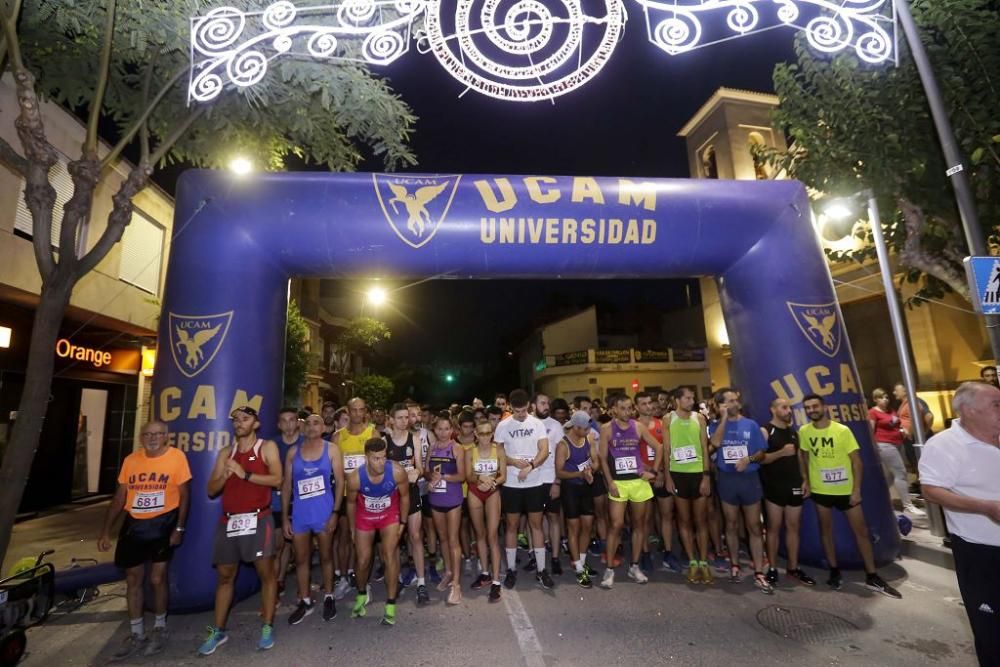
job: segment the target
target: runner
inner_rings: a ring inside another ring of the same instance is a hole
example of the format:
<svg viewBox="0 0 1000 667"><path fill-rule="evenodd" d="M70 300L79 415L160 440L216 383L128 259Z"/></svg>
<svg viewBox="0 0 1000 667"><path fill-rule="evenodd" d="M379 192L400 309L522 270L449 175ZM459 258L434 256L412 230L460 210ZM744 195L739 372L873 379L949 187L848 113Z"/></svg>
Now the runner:
<svg viewBox="0 0 1000 667"><path fill-rule="evenodd" d="M334 569L332 547L344 485L343 461L338 447L323 438L323 419L318 415L309 415L305 425L305 439L301 445L293 446L286 455L282 494L284 535L294 542L299 603L287 620L290 625L298 624L314 611L315 604L311 597L310 580L310 569L313 535L318 539L324 598L322 615L325 622L336 617L334 594ZM290 508L294 500L295 513L291 515Z"/></svg>
<svg viewBox="0 0 1000 667"><path fill-rule="evenodd" d="M670 447L664 458L668 458L666 487L674 493L680 539L689 560L687 579L692 583L712 584L714 580L713 571L708 562L708 550L709 534L707 514L711 491L706 421L702 415L693 411L695 406L695 395L690 387L681 386L673 391L675 409L666 416Z"/></svg>
<svg viewBox="0 0 1000 667"><path fill-rule="evenodd" d="M474 559L471 544L471 538L473 531L469 517L466 499L468 494L468 485L463 481L462 486L463 503L460 530L460 540L462 571L470 575L474 575ZM464 409L452 420L455 427L455 441L461 448L465 454L464 458L467 462L471 454L471 450L476 446L477 438L475 433L476 425L473 413L470 409Z"/></svg>
<svg viewBox="0 0 1000 667"><path fill-rule="evenodd" d="M257 430L260 426L256 409L244 405L230 413L235 435L234 444L220 449L208 483L209 497L221 496L222 514L216 528L212 560L217 572L214 617L214 623L206 640L199 649L200 655L209 655L229 639L225 627L234 594L234 582L241 562L252 562L261 583L263 625L257 646L261 651L273 648L273 621L277 598L274 558L274 531L270 506L273 489L282 484L282 466L275 442L257 438Z"/></svg>
<svg viewBox="0 0 1000 667"><path fill-rule="evenodd" d="M343 458L343 470L345 478L366 462L365 443L376 435L374 426L367 421L367 405L363 399L356 397L349 400L347 406L348 425L335 432L331 441L339 447ZM335 599L343 599L351 587L357 589L355 570L351 565L353 554L346 512L346 504L342 504L340 510L339 527L335 534ZM346 569L346 576L341 574Z"/></svg>
<svg viewBox="0 0 1000 667"><path fill-rule="evenodd" d="M561 497L563 512L567 525L569 552L576 574L577 584L584 588L592 588L591 571L586 564L587 546L592 531L594 515L593 498L590 487L594 482L594 472L600 468L598 448L592 433L589 414L577 410L565 425L565 434L556 447L556 474L562 482Z"/></svg>
<svg viewBox="0 0 1000 667"><path fill-rule="evenodd" d="M501 594L500 567L500 552L498 535L501 511L500 496L496 489L505 482L506 457L503 449L493 441L493 430L487 421L476 426L477 444L466 459L466 476L469 494L467 500L468 510L475 532L481 574L471 583L471 589L478 590L490 582L489 602L499 602Z"/></svg>
<svg viewBox="0 0 1000 667"><path fill-rule="evenodd" d="M653 494L650 482L656 478L656 471L662 463L662 446L643 425L630 417L632 409L632 400L624 394L612 395L608 400L613 416L612 421L602 425L600 435L600 458L603 466L606 461L609 476L607 480L610 503L609 513L610 523L607 537L606 558L607 567L600 584L602 588L611 589L614 583L614 561L624 525L626 509L631 508L631 563L627 573L630 579L640 584L648 583L648 578L639 567L639 560L646 537L646 517ZM643 462L641 449L643 443L654 450L654 463L650 468ZM665 436L665 445L669 448L669 441Z"/></svg>
<svg viewBox="0 0 1000 667"><path fill-rule="evenodd" d="M764 571L761 517L761 502L763 491L758 473L760 463L766 455L767 446L758 423L741 415L741 405L737 390L725 387L717 392L715 399L720 409L720 419L712 430L711 447L715 454L718 488L726 524L726 538L730 562L730 582L737 583L742 581L739 552L739 525L741 513L747 530L754 573L754 583L760 591L766 594L773 594L773 588Z"/></svg>
<svg viewBox="0 0 1000 667"><path fill-rule="evenodd" d="M323 401L321 408L321 415L324 423L323 438L330 440L335 432L340 428L337 423L340 412L333 401Z"/></svg>
<svg viewBox="0 0 1000 667"><path fill-rule="evenodd" d="M115 565L126 572L126 597L131 630L113 656L113 660L123 660L140 652L149 657L160 653L169 637L166 626L168 595L166 572L173 551L182 541L189 507L191 474L186 457L181 451L169 445L167 425L163 422L150 421L140 429L141 448L126 457L119 472L116 492L108 508L103 528L98 540L98 550L105 553L111 549L110 531L121 513L125 511L126 517L118 536L114 559ZM147 563L150 563L149 585L153 592L154 626L150 637L146 636L144 624L144 582Z"/></svg>
<svg viewBox="0 0 1000 667"><path fill-rule="evenodd" d="M866 588L900 600L901 594L881 578L876 571L872 547L862 508L861 492L863 465L859 445L849 428L830 419L823 399L814 393L803 397L803 406L810 422L799 429L800 448L806 459L808 475L808 491L816 507L824 552L830 567L830 575L827 583L833 590L841 590L842 576L838 566L832 527L832 510L837 509L845 515L853 533L866 571Z"/></svg>
<svg viewBox="0 0 1000 667"><path fill-rule="evenodd" d="M768 582L774 585L778 582L777 562L779 537L784 523L787 555L786 575L812 587L817 582L800 569L798 559L800 536L800 523L804 494L809 490L805 482L805 463L800 455L798 434L792 425L792 410L787 400L778 397L770 403L771 420L762 428L768 447L760 472L767 515L767 536L766 543L769 566L767 573Z"/></svg>
<svg viewBox="0 0 1000 667"><path fill-rule="evenodd" d="M516 389L510 393L511 416L500 422L494 434L495 441L502 445L506 454L506 482L501 488L502 504L505 515L505 550L507 569L503 584L506 588L513 589L516 584L517 541L519 524L522 514L527 514L532 543L536 545L533 550L537 566L536 581L543 590L550 590L554 585L545 565L545 547L542 528L542 514L545 503L545 495L540 467L549 455L549 445L544 424L537 418L529 414L529 395L521 389Z"/></svg>
<svg viewBox="0 0 1000 667"><path fill-rule="evenodd" d="M548 535L547 550L551 557L551 575L559 576L563 574L559 550L562 540L562 520L560 495L561 487L561 480L557 479L554 451L555 444L562 440L564 433L561 423L551 416L549 397L543 393L536 393L531 399L531 412L536 418L540 419L545 427L547 439L550 444L550 455L542 462L540 469L543 489L545 489L543 511L543 517L548 522ZM533 553L529 563L529 570L535 569Z"/></svg>
<svg viewBox="0 0 1000 667"><path fill-rule="evenodd" d="M683 570L676 556L672 553L673 537L674 498L667 486L665 474L666 467L654 468L655 453L649 446L642 446L640 450L643 462L648 468L656 471L656 477L653 483L653 491L656 502L654 510L647 512L646 534L650 535L654 525L654 518L658 516L658 528L662 541L662 565L665 570L679 574ZM638 416L638 420L662 446L664 439L664 430L662 421L653 415L654 406L659 405L654 401L651 393L643 391L635 395L635 406ZM649 551L649 540L643 543L643 551L640 562L641 568L645 571L653 571L652 561Z"/></svg>
<svg viewBox="0 0 1000 667"><path fill-rule="evenodd" d="M389 430L385 436L388 446L387 458L402 466L408 478L410 503L406 519L409 553L413 561L412 576L406 575L400 579L404 587L415 580L417 585L417 605L424 605L430 601L424 574L425 561L421 531L422 527L421 495L417 481L423 475L423 451L416 436L409 428L411 412L406 404L396 403L391 408L388 417Z"/></svg>
<svg viewBox="0 0 1000 667"><path fill-rule="evenodd" d="M459 535L462 512L462 484L465 479L465 452L452 438L452 425L448 418L440 416L434 424L435 442L429 451L426 477L430 488L430 501L436 530L445 562L445 572L437 588L442 591L452 588L446 600L449 605L461 603L461 549Z"/></svg>
<svg viewBox="0 0 1000 667"><path fill-rule="evenodd" d="M407 475L401 466L387 460L387 443L383 438L372 437L363 444L365 462L350 474L347 481L347 513L351 532L357 553L357 593L351 616L357 618L366 616L368 578L372 564L376 531L380 540L380 557L385 566L385 581L387 596L381 625L395 626L399 568L398 544L406 525L409 508L409 484Z"/></svg>
<svg viewBox="0 0 1000 667"><path fill-rule="evenodd" d="M286 539L283 529L283 520L285 516L282 505L282 489L276 489L272 495L272 515L274 519L276 542L276 551L275 562L279 597L283 594L285 587L285 580L292 551L291 541ZM275 441L279 451L280 460L284 463L290 449L294 446L301 446L305 436L301 433L302 423L299 419L298 412L294 407L283 407L279 410L278 419L279 436Z"/></svg>

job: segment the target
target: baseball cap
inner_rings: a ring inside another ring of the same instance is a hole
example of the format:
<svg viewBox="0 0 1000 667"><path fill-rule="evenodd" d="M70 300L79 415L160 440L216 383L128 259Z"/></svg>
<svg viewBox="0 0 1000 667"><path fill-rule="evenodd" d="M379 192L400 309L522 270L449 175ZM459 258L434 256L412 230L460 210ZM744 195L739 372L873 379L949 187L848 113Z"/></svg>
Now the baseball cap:
<svg viewBox="0 0 1000 667"><path fill-rule="evenodd" d="M566 424L567 427L589 428L591 423L590 415L583 411L575 411Z"/></svg>
<svg viewBox="0 0 1000 667"><path fill-rule="evenodd" d="M233 410L230 416L231 419L235 417L237 413L243 413L258 419L258 413L253 407L249 406L242 406Z"/></svg>

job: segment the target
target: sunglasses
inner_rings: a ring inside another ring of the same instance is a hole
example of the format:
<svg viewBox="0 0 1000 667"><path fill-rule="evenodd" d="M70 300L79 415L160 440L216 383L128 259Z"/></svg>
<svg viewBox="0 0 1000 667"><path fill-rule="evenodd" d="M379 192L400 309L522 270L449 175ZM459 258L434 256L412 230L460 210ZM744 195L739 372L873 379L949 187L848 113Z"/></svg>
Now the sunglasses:
<svg viewBox="0 0 1000 667"><path fill-rule="evenodd" d="M255 418L259 417L257 411L253 408L249 406L244 406L236 409L230 414L231 419L235 417L237 413L243 413Z"/></svg>

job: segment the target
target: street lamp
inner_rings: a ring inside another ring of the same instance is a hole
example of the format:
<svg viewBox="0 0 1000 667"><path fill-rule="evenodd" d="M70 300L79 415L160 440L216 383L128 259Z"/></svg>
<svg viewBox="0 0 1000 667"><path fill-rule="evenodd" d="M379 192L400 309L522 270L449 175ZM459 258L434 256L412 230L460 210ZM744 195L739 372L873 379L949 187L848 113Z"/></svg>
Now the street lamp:
<svg viewBox="0 0 1000 667"><path fill-rule="evenodd" d="M367 301L376 307L383 305L387 299L387 294L386 290L380 287L372 287L367 292Z"/></svg>
<svg viewBox="0 0 1000 667"><path fill-rule="evenodd" d="M240 176L248 174L253 170L253 165L251 161L245 157L239 156L232 159L229 164L229 167L231 171Z"/></svg>
<svg viewBox="0 0 1000 667"><path fill-rule="evenodd" d="M910 349L901 308L894 286L887 248L883 232L876 198L870 188L850 196L829 200L824 207L824 214L830 219L840 222L848 222L857 219L860 207L860 201L866 199L868 218L876 249L879 266L889 311L890 320L897 349L914 430L915 446L922 447L925 440L924 424L917 403L915 374L911 359Z"/></svg>

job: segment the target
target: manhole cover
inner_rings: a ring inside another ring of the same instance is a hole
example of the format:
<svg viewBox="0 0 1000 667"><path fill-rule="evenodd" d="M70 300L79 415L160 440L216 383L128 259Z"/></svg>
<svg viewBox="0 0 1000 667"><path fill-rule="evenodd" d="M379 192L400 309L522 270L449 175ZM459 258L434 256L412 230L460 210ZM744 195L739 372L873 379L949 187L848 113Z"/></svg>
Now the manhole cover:
<svg viewBox="0 0 1000 667"><path fill-rule="evenodd" d="M757 613L757 621L769 631L786 638L812 644L830 643L849 640L859 627L848 620L832 614L814 609L779 606L769 606Z"/></svg>

